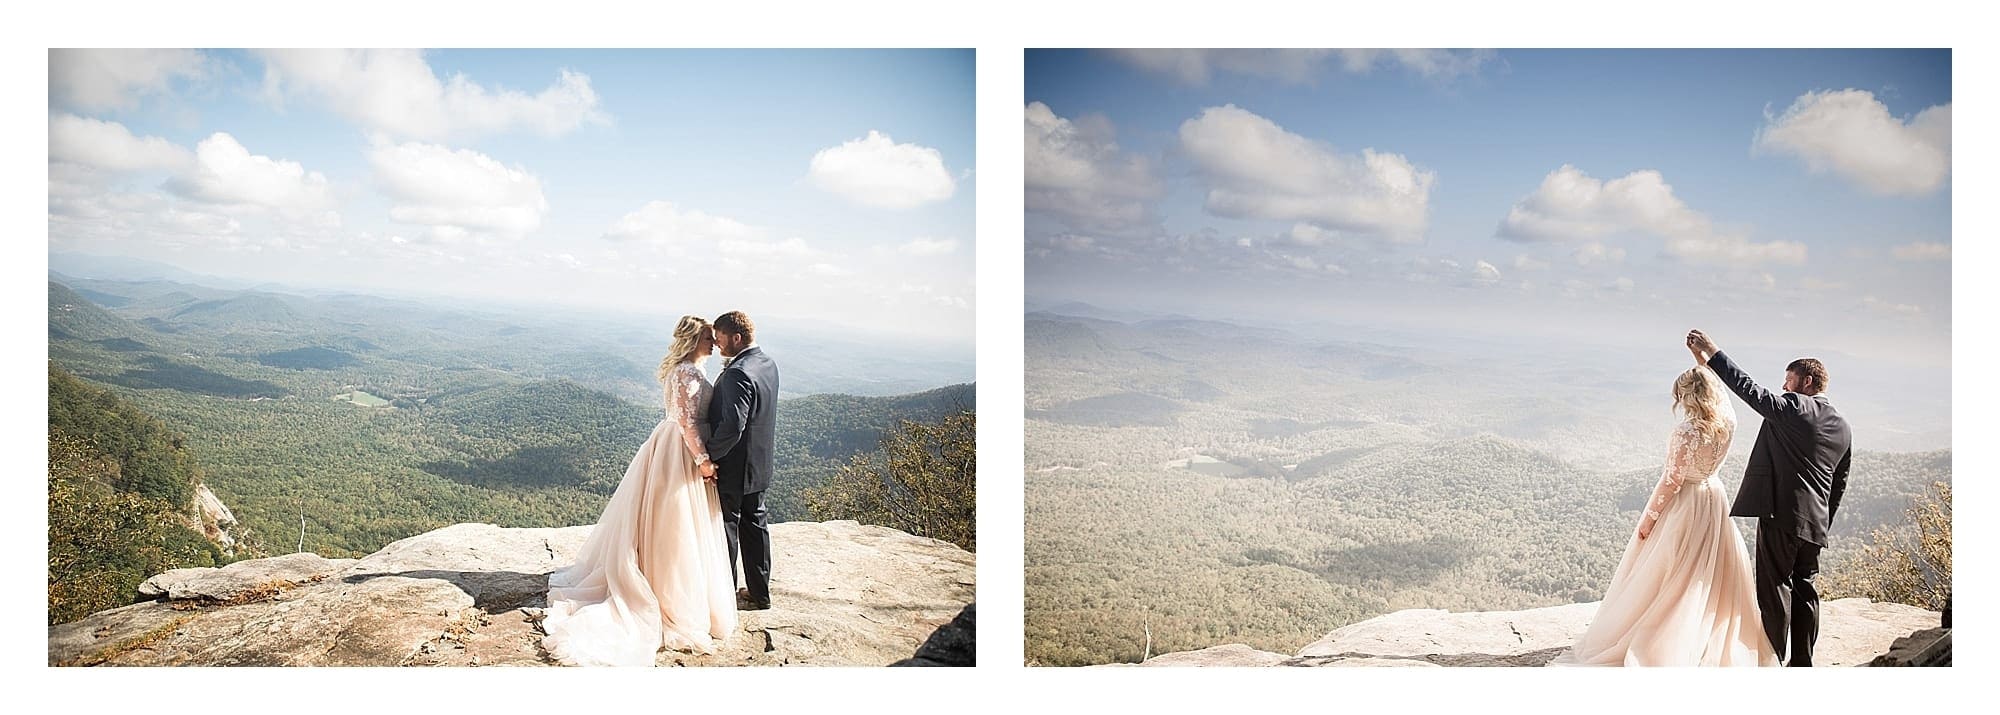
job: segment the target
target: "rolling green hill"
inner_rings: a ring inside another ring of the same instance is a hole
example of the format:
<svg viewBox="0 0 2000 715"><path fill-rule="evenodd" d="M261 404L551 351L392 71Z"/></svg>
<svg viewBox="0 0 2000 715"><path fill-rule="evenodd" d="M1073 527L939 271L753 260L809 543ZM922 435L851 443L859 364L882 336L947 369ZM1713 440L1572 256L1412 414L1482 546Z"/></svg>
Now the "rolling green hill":
<svg viewBox="0 0 2000 715"><path fill-rule="evenodd" d="M54 280L50 283L50 363L172 427L189 451L201 454L206 483L249 529L281 553L300 548L331 557L357 557L403 537L463 521L538 528L593 523L638 446L664 415L650 365L620 357L624 350L584 331L369 296L282 296L165 282L79 281L121 305L108 310ZM780 400L779 475L769 496L773 521L807 518L802 494L857 452L873 451L883 429L900 419L930 419L974 400L971 384L891 396L803 395ZM810 364L810 351L780 360ZM334 399L363 393L388 401Z"/></svg>

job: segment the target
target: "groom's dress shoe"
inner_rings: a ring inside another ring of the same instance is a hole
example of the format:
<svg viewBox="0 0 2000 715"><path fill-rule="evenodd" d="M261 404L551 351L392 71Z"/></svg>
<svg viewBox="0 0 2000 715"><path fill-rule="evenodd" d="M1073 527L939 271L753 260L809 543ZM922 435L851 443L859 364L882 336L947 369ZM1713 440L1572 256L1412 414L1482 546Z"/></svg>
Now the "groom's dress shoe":
<svg viewBox="0 0 2000 715"><path fill-rule="evenodd" d="M739 592L736 600L738 610L745 611L767 610L771 607L769 600L761 601L757 601L751 598L747 592Z"/></svg>

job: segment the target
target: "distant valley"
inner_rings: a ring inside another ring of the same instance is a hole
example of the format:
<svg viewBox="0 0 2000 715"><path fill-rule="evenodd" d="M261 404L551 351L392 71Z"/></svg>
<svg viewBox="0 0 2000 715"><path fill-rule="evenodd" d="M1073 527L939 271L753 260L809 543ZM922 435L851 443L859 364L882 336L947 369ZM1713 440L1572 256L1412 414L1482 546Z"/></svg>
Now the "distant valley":
<svg viewBox="0 0 2000 715"><path fill-rule="evenodd" d="M1607 583L1659 470L1674 417L1664 396L1676 369L1672 354L1627 371L1584 350L1512 351L1362 338L1310 337L1281 329L1183 318L1143 318L1075 305L1026 315L1026 655L1040 665L1136 662L1150 637L1153 654L1236 642L1287 653L1339 626L1399 609L1508 610L1596 600ZM1853 483L1827 561L1838 561L1874 527L1899 524L1904 507L1933 480L1950 482L1950 450L1899 451L1876 446L1883 422L1916 419L1928 406L1896 405L1891 417L1858 398L1853 419L1864 425ZM1723 475L1733 491L1759 418L1740 407L1738 440Z"/></svg>
<svg viewBox="0 0 2000 715"><path fill-rule="evenodd" d="M663 415L654 369L666 343L665 328L589 324L532 314L470 310L359 295L309 295L215 287L172 280L86 279L52 272L47 297L50 364L104 389L183 435L215 494L234 511L251 540L269 554L302 549L335 558L367 554L393 540L463 521L538 528L592 523L640 443ZM900 419L927 421L975 406L971 364L925 352L775 333L763 342L786 371L779 437L780 474L769 497L773 521L807 518L802 491L819 483L853 455L873 451L883 431Z"/></svg>

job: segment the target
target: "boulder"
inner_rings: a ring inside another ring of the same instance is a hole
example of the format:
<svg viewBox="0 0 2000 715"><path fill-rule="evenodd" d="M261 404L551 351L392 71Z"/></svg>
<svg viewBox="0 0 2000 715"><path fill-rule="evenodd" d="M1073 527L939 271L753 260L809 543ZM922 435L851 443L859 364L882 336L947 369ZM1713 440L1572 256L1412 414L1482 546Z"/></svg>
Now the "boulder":
<svg viewBox="0 0 2000 715"><path fill-rule="evenodd" d="M968 604L952 621L935 630L911 658L896 662L893 666L958 667L976 667L976 627L975 604Z"/></svg>
<svg viewBox="0 0 2000 715"><path fill-rule="evenodd" d="M316 582L339 572L355 563L353 559L326 559L311 553L296 553L276 557L242 561L223 566L175 569L147 578L138 588L140 598L176 601L201 600L224 602L255 599L303 584Z"/></svg>

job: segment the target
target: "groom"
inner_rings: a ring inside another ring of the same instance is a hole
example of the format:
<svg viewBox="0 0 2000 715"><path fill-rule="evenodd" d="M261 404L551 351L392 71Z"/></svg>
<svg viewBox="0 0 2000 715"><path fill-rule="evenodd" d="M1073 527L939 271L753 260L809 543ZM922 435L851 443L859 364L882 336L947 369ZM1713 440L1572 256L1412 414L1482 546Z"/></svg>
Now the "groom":
<svg viewBox="0 0 2000 715"><path fill-rule="evenodd" d="M1810 666L1818 628L1819 599L1813 581L1818 572L1818 557L1847 484L1851 455L1851 436L1848 424L1823 394L1828 384L1827 370L1818 359L1801 358L1787 365L1783 395L1775 395L1759 386L1700 330L1689 332L1686 345L1738 396L1763 418L1730 516L1758 517L1756 567L1757 599L1765 630L1776 653L1789 666Z"/></svg>
<svg viewBox="0 0 2000 715"><path fill-rule="evenodd" d="M741 563L743 576L737 594L739 610L762 610L770 608L770 541L763 495L774 473L773 458L779 375L775 363L755 343L755 328L749 317L739 310L721 315L712 322L717 349L728 360L716 381L707 416L714 428L707 448L716 468L716 480L732 564Z"/></svg>

